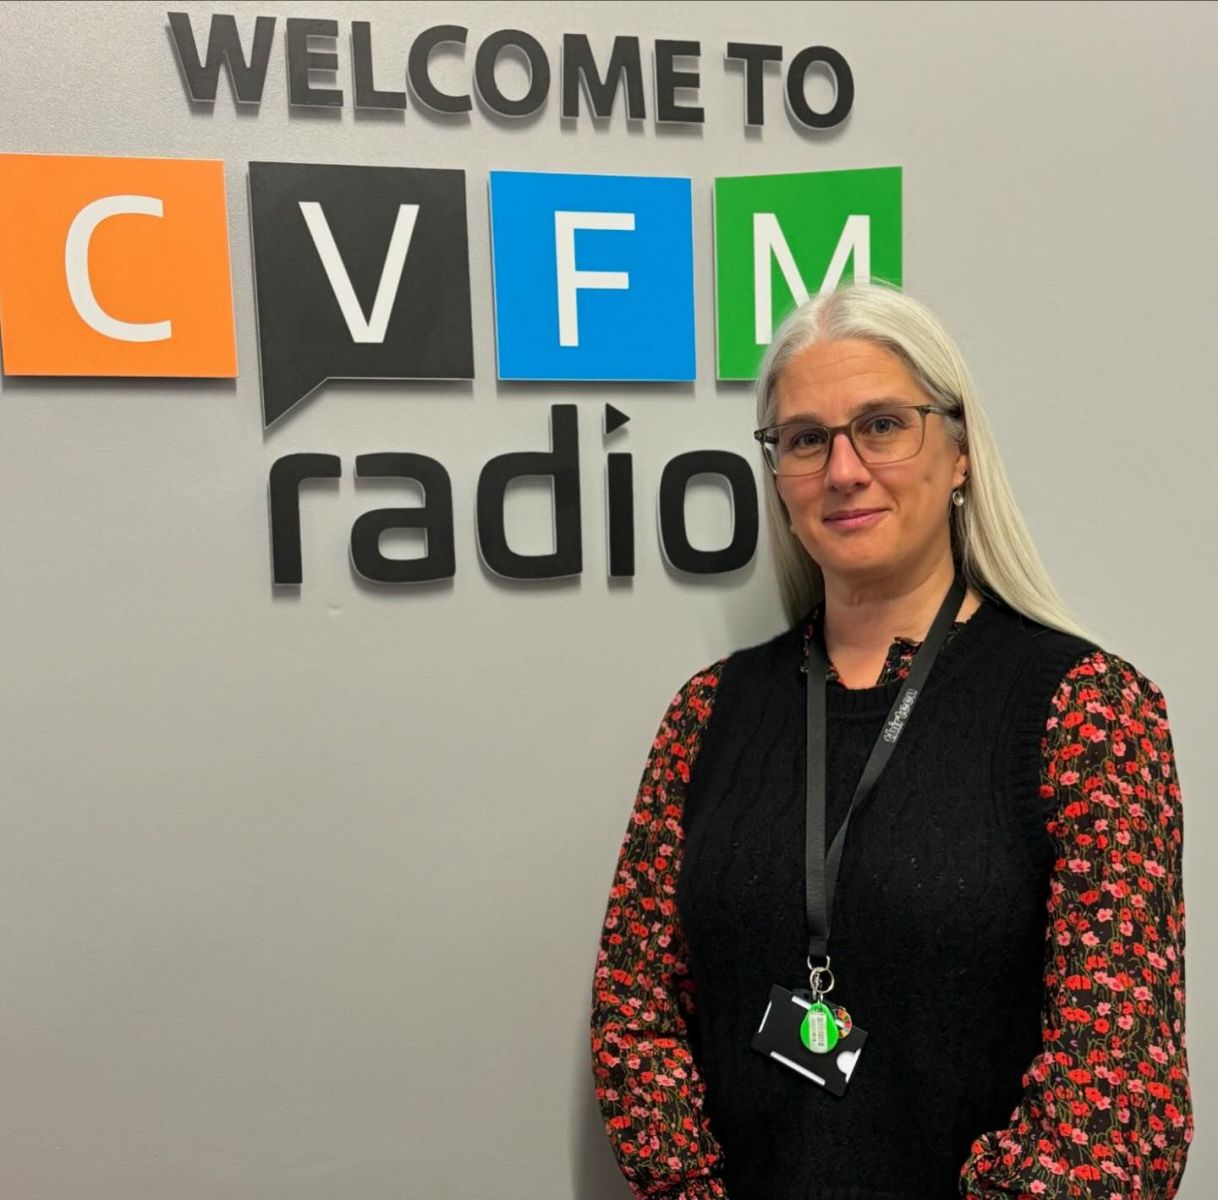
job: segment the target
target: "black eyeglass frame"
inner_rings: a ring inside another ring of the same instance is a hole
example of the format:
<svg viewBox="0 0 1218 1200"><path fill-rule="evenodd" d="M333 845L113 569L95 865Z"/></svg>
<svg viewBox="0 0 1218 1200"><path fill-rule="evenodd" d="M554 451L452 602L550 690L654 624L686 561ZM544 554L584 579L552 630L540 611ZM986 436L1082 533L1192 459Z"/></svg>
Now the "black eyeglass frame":
<svg viewBox="0 0 1218 1200"><path fill-rule="evenodd" d="M869 466L881 466L907 461L920 453L925 441L926 417L929 413L947 417L953 414L934 404L901 405L895 404L884 408L861 413L845 424L834 426L826 426L803 420L789 421L755 430L752 435L760 443L765 461L773 474L779 477L814 476L823 473L827 468L834 440L838 433L845 433L860 461ZM917 450L899 459L886 459L877 463L870 462L860 450L855 441L853 427L855 423L881 416L886 412L909 409L919 412L921 419L920 441ZM802 425L823 430L827 436L825 460L824 465L815 470L779 473L777 463L770 457L769 448L775 444L774 438L766 436L795 425Z"/></svg>

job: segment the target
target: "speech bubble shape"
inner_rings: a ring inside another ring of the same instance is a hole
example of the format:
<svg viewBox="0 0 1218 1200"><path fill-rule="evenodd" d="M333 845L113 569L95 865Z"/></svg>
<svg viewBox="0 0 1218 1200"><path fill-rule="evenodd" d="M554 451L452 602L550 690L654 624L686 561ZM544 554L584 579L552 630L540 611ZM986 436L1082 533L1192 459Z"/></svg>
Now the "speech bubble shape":
<svg viewBox="0 0 1218 1200"><path fill-rule="evenodd" d="M264 427L270 426L330 379L464 380L474 378L465 186L462 170L250 162L248 176Z"/></svg>

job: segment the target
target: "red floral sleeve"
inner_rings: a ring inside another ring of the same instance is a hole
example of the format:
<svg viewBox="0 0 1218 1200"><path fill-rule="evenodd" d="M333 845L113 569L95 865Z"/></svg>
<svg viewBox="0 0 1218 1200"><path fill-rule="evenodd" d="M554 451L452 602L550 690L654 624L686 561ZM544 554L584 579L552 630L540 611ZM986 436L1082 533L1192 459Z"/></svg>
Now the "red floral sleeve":
<svg viewBox="0 0 1218 1200"><path fill-rule="evenodd" d="M702 1109L703 1084L693 1060L682 1012L693 1013L694 998L674 898L684 837L682 823L684 792L713 701L722 659L688 680L669 705L650 750L620 852L598 951L592 1001L591 1046L596 1095L619 1167L637 1197L663 1197L667 1200L710 1200L727 1195L719 1174L722 1154Z"/></svg>
<svg viewBox="0 0 1218 1200"><path fill-rule="evenodd" d="M1177 1192L1194 1130L1185 1040L1185 913L1182 889L1182 809L1165 699L1159 687L1117 655L1094 651L1071 667L1055 693L1042 742L1044 757L1041 793L1051 815L1047 826L1059 848L1048 904L1042 1051L1023 1076L1024 1095L1007 1128L977 1138L961 1173L960 1194L968 1200L1170 1200Z"/></svg>

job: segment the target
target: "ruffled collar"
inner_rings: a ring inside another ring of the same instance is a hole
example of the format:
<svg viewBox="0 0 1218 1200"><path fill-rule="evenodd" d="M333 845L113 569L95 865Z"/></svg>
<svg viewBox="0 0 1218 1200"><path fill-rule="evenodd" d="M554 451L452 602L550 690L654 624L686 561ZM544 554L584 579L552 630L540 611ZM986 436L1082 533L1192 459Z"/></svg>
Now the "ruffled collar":
<svg viewBox="0 0 1218 1200"><path fill-rule="evenodd" d="M880 686L907 677L922 641L898 635L891 641L878 681L874 686ZM803 620L803 634L800 672L806 674L808 669L809 646L823 614L824 602L822 598ZM844 688L835 665L830 661L827 682ZM946 638L945 645L965 625L966 621L957 620L952 623Z"/></svg>

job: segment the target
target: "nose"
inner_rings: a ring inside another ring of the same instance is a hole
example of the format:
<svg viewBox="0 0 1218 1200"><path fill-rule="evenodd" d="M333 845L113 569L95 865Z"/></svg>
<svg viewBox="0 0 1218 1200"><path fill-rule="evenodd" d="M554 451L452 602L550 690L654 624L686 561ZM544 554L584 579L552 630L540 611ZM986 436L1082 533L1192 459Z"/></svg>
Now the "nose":
<svg viewBox="0 0 1218 1200"><path fill-rule="evenodd" d="M848 436L844 431L833 435L830 447L828 462L825 471L825 481L828 486L845 489L869 482L870 476L868 468L858 456Z"/></svg>

